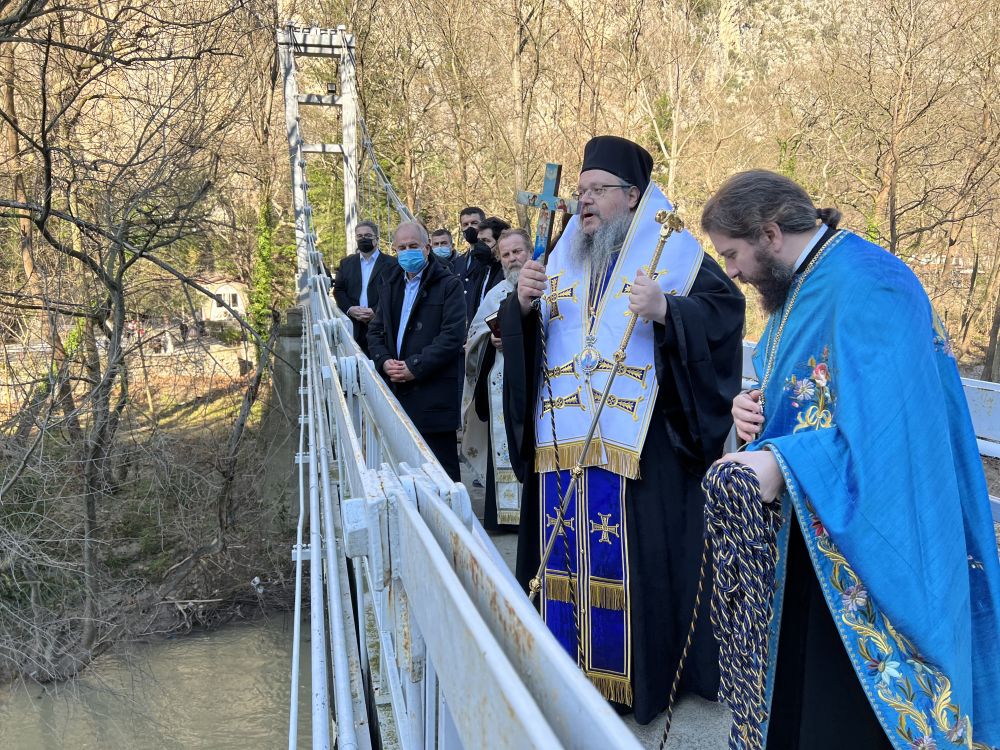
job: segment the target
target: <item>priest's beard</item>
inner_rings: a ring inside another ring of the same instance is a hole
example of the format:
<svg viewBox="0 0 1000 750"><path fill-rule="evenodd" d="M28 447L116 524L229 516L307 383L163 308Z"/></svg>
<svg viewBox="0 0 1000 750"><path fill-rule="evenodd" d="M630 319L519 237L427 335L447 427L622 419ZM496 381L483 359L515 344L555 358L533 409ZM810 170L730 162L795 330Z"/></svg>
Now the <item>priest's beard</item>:
<svg viewBox="0 0 1000 750"><path fill-rule="evenodd" d="M519 264L512 267L506 271L505 276L506 281L512 286L516 288L519 276L522 266Z"/></svg>
<svg viewBox="0 0 1000 750"><path fill-rule="evenodd" d="M589 265L591 272L591 279L603 281L615 253L619 251L624 241L633 217L631 212L625 211L619 215L606 220L591 234L579 230L573 237L570 246L569 261L574 267L585 268Z"/></svg>
<svg viewBox="0 0 1000 750"><path fill-rule="evenodd" d="M794 272L792 266L783 264L762 247L756 250L754 257L758 264L758 269L753 277L747 277L747 281L758 291L761 306L766 314L771 314L784 304L794 277Z"/></svg>

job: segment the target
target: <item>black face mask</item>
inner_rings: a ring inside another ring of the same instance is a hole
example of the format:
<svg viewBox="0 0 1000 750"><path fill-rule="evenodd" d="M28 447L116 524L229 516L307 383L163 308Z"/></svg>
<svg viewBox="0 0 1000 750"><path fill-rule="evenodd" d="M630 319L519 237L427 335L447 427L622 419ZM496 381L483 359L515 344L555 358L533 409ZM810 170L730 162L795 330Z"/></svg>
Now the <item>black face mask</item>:
<svg viewBox="0 0 1000 750"><path fill-rule="evenodd" d="M365 237L357 240L357 247L358 251L364 254L372 252L375 247L375 243L373 239Z"/></svg>
<svg viewBox="0 0 1000 750"><path fill-rule="evenodd" d="M493 259L493 252L491 248L482 241L477 241L472 250L473 258L484 264L489 264Z"/></svg>
<svg viewBox="0 0 1000 750"><path fill-rule="evenodd" d="M478 237L478 228L470 226L463 231L463 236L468 244L472 245L476 244Z"/></svg>

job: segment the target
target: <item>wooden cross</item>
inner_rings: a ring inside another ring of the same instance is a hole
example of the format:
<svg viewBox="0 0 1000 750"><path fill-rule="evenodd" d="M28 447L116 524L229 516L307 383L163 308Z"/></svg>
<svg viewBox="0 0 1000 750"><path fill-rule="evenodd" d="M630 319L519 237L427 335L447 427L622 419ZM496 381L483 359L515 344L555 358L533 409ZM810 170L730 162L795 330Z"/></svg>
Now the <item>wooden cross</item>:
<svg viewBox="0 0 1000 750"><path fill-rule="evenodd" d="M601 520L601 525L590 520L590 533L595 533L600 532L601 536L598 540L599 543L605 543L612 544L609 534L612 534L620 539L619 531L619 524L609 525L611 514L607 514L597 513Z"/></svg>
<svg viewBox="0 0 1000 750"><path fill-rule="evenodd" d="M567 200L557 195L561 176L561 165L547 162L542 192L538 193L523 191L518 192L516 198L516 204L541 209L536 226L535 244L532 257L535 261L544 256L551 243L554 211L564 211L567 215L578 213L578 203L574 200Z"/></svg>

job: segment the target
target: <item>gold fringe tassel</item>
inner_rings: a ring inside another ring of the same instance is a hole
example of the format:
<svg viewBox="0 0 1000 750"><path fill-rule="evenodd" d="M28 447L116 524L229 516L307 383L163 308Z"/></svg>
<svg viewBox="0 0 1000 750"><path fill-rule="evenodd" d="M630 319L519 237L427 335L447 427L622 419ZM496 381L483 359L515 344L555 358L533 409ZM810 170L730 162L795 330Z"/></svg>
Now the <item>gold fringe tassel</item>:
<svg viewBox="0 0 1000 750"><path fill-rule="evenodd" d="M498 510L498 523L504 525L518 525L520 520L520 511L510 510Z"/></svg>
<svg viewBox="0 0 1000 750"><path fill-rule="evenodd" d="M559 445L559 461L561 469L566 470L573 468L578 462L586 466L599 464L602 457L603 443L599 438L595 438L590 444L586 460L581 461L583 445L583 440ZM556 455L554 446L543 446L536 449L536 471L540 473L545 472L555 471L555 459Z"/></svg>
<svg viewBox="0 0 1000 750"><path fill-rule="evenodd" d="M545 579L545 595L548 600L566 603L571 603L570 579L565 576L554 576L550 574L546 574Z"/></svg>
<svg viewBox="0 0 1000 750"><path fill-rule="evenodd" d="M590 599L592 606L608 610L624 611L625 607L625 593L623 584L600 581L596 581L592 579L589 584L590 595Z"/></svg>
<svg viewBox="0 0 1000 750"><path fill-rule="evenodd" d="M606 453L608 457L608 463L604 468L613 473L630 479L635 480L640 478L639 461L639 453L617 447L605 446Z"/></svg>
<svg viewBox="0 0 1000 750"><path fill-rule="evenodd" d="M586 671L586 675L606 699L628 706L633 704L633 691L629 677Z"/></svg>
<svg viewBox="0 0 1000 750"><path fill-rule="evenodd" d="M559 467L566 471L579 463L585 466L600 466L618 475L634 480L640 478L639 461L639 452L604 444L600 439L594 439L589 447L586 460L581 461L583 441L559 445ZM551 446L541 446L536 451L535 469L538 473L555 471L555 448ZM607 463L601 464L602 450L607 457Z"/></svg>

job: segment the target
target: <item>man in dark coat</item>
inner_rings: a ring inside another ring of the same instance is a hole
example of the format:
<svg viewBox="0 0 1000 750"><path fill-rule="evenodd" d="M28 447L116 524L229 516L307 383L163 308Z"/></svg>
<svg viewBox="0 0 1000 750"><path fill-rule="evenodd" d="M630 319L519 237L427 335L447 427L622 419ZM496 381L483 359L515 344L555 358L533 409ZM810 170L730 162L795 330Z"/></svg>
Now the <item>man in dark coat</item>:
<svg viewBox="0 0 1000 750"><path fill-rule="evenodd" d="M461 280L431 253L427 231L419 222L403 222L397 227L392 243L399 264L383 274L380 286L380 305L368 331L369 350L376 367L389 384L400 403L449 476L460 482L457 434L460 419L458 393L464 363L465 307Z"/></svg>
<svg viewBox="0 0 1000 750"><path fill-rule="evenodd" d="M524 486L516 574L524 586L532 585L545 543L556 527L561 488L569 486L569 470L580 464L578 487L567 508L566 521L539 582L541 611L551 630L574 658L599 690L621 710L634 710L636 722L646 724L664 709L690 622L701 559L704 497L699 485L703 473L720 455L732 422L728 406L740 387L744 298L716 262L703 254L689 233L670 238L653 280L648 267L659 230L648 209L670 204L650 180L653 159L644 148L624 139L604 135L587 143L578 187L580 215L573 219L545 265L529 260L520 271L517 290L499 310L504 357L504 411L512 466ZM717 649L708 626L698 630L680 687L715 700L718 680ZM591 423L631 312L639 316L609 400L601 414L597 436L585 453L582 438ZM531 302L543 295L544 331Z"/></svg>
<svg viewBox="0 0 1000 750"><path fill-rule="evenodd" d="M367 334L369 325L374 317L379 298L379 280L383 272L394 264L392 259L382 254L378 248L379 234L378 225L371 221L361 221L355 230L357 252L346 256L339 265L334 284L334 296L337 306L352 319L354 338L364 352L368 355Z"/></svg>
<svg viewBox="0 0 1000 750"><path fill-rule="evenodd" d="M430 237L431 249L432 253L448 267L453 273L457 273L457 266L461 257L454 248L454 244L452 235L450 231L443 228L439 228L431 233Z"/></svg>
<svg viewBox="0 0 1000 750"><path fill-rule="evenodd" d="M480 223L478 227L477 240L472 250L473 262L472 268L465 278L467 315L470 326L487 292L505 278L496 250L501 233L510 228L510 224L496 216L491 216Z"/></svg>
<svg viewBox="0 0 1000 750"><path fill-rule="evenodd" d="M453 270L463 279L463 286L466 275L470 273L473 267L473 261L472 250L478 239L478 229L481 222L485 221L486 215L482 208L475 206L471 206L461 209L459 216L459 227L463 238L467 244L465 251L458 254Z"/></svg>

